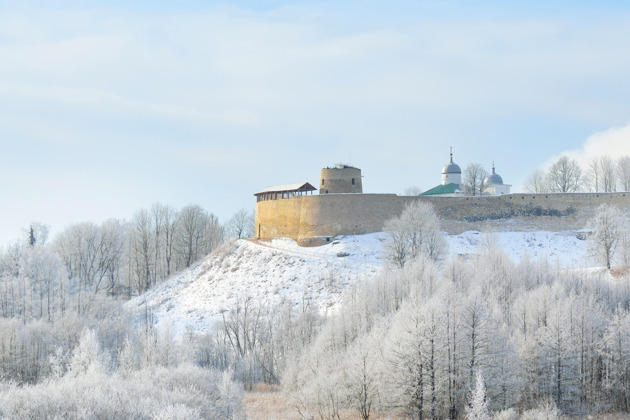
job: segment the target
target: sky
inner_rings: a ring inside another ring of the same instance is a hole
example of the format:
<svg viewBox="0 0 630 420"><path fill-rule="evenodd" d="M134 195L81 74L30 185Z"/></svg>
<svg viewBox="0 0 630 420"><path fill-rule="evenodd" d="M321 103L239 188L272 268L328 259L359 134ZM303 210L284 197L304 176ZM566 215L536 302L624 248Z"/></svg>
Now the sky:
<svg viewBox="0 0 630 420"><path fill-rule="evenodd" d="M254 211L254 193L270 185L308 181L317 187L320 168L342 162L362 168L364 193L401 193L411 185L426 190L440 184L440 172L453 146L454 161L462 167L475 162L490 170L494 161L497 171L516 193L530 173L566 153L584 163L597 154L630 155L630 4L620 1L387 1L191 1L0 0L0 247L18 239L33 221L50 225L53 236L71 224L88 221L100 223L109 218L129 220L135 212L158 202L178 208L197 203L224 222L241 209Z"/></svg>

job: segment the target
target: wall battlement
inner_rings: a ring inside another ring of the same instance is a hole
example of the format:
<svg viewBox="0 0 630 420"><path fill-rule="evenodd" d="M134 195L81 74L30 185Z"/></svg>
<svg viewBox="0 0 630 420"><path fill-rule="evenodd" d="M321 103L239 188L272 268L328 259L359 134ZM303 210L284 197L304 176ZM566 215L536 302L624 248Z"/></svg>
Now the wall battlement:
<svg viewBox="0 0 630 420"><path fill-rule="evenodd" d="M293 238L301 245L318 245L335 236L341 235L362 234L382 231L385 221L400 215L406 204L418 200L432 203L441 220L443 230L451 234L457 234L469 230L487 231L514 230L531 231L542 230L553 231L583 229L599 205L610 204L625 210L630 210L630 193L618 193L571 193L515 194L476 197L400 196L393 194L333 194L313 195L261 202L256 203L255 219L256 237L262 239L281 237Z"/></svg>

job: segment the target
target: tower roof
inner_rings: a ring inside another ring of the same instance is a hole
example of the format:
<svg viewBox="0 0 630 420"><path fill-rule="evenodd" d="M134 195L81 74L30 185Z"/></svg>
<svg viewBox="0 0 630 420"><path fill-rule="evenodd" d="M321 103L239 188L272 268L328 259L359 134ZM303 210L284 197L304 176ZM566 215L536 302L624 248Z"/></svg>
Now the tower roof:
<svg viewBox="0 0 630 420"><path fill-rule="evenodd" d="M457 164L453 162L453 158L452 147L451 149L450 158L450 162L445 165L442 170L442 174L460 174L462 173L461 168Z"/></svg>

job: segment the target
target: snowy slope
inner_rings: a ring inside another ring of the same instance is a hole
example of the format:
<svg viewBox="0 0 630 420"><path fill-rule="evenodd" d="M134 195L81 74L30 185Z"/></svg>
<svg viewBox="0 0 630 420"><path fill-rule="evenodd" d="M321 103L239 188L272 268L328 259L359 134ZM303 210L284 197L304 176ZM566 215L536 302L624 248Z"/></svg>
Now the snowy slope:
<svg viewBox="0 0 630 420"><path fill-rule="evenodd" d="M579 231L548 232L544 231L532 232L499 232L486 234L472 231L456 235L446 235L449 246L449 254L454 255L468 255L482 252L490 247L498 249L507 254L513 262L517 263L526 256L531 259L546 258L551 262L558 262L561 267L570 268L584 268L589 261L586 252L585 241L578 238Z"/></svg>
<svg viewBox="0 0 630 420"><path fill-rule="evenodd" d="M322 311L335 306L340 300L343 291L353 284L373 276L382 269L381 256L385 233L340 237L328 245L312 248L301 248L291 239L278 239L267 242L252 242L245 240L230 242L195 266L172 277L143 295L128 302L127 307L142 317L148 309L159 327L169 327L175 334L183 334L189 327L196 331L208 331L221 317L221 312L234 306L237 301L249 296L262 304L274 304L284 300L297 305L314 304ZM488 235L474 232L446 236L450 255L471 255L492 247L503 250L517 263L522 257L555 259L563 267L581 267L586 259L584 242L576 237L576 231L566 232L501 232Z"/></svg>
<svg viewBox="0 0 630 420"><path fill-rule="evenodd" d="M158 325L168 325L175 333L183 333L189 326L196 331L206 331L221 318L221 311L233 307L237 301L249 296L264 304L274 304L285 300L298 305L313 304L324 310L338 303L341 297L341 292L351 284L373 275L380 269L381 235L347 237L323 247L311 248L300 248L293 240L279 239L268 242L253 243L246 240L240 240L227 244L206 258L202 263L174 276L143 295L130 301L127 306L141 315L149 308Z"/></svg>

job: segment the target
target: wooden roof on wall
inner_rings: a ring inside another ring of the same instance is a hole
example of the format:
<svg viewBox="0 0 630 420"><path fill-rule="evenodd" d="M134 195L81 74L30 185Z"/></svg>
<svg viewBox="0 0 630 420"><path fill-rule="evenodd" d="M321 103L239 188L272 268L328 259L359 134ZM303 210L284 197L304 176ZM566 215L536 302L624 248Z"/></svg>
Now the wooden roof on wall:
<svg viewBox="0 0 630 420"><path fill-rule="evenodd" d="M317 189L310 184L311 183L305 182L300 183L286 184L281 185L271 186L264 189L254 194L256 196L267 193L284 192L313 191Z"/></svg>

